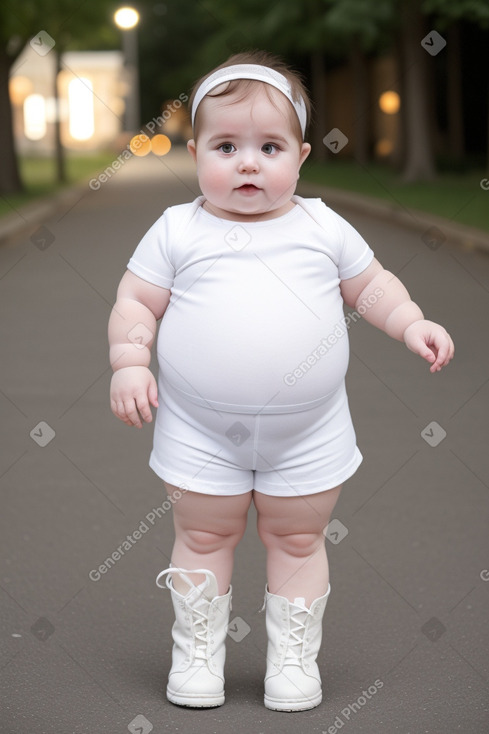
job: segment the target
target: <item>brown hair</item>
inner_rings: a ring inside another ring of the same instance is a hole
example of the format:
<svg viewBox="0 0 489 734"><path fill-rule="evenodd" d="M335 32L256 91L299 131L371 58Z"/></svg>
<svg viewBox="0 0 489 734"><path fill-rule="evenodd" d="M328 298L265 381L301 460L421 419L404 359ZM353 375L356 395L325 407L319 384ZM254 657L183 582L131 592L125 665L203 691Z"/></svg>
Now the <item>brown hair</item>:
<svg viewBox="0 0 489 734"><path fill-rule="evenodd" d="M199 79L193 86L188 105L191 110L195 95L202 82L219 69L240 64L255 64L268 67L282 74L290 84L292 97L297 102L302 96L307 111L306 128L309 123L311 114L311 104L308 93L299 74L278 57L264 51L255 51L245 52L234 55ZM266 83L253 80L243 79L228 82L227 86L216 94L210 94L209 96L223 97L237 92L241 92L240 100L245 98L251 90L259 85L264 86L271 102L273 103L271 91ZM299 121L294 113L293 128L302 143L303 137ZM197 139L198 131L198 109L194 121L194 138Z"/></svg>

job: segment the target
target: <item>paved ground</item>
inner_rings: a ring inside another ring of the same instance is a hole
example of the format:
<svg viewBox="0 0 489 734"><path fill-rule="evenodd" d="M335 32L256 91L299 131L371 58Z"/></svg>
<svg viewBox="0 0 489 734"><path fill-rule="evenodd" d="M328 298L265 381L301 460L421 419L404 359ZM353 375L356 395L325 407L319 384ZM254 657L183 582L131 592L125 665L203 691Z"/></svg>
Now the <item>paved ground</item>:
<svg viewBox="0 0 489 734"><path fill-rule="evenodd" d="M166 206L192 199L198 192L191 166L178 150L165 157L131 160L97 191L85 187L35 231L4 244L0 250L2 354L0 382L1 428L0 489L2 497L0 595L2 603L2 655L3 693L2 734L69 734L135 732L178 732L274 734L278 732L444 734L460 731L481 734L488 731L488 639L489 341L487 337L489 256L428 238L398 225L357 214L348 217L370 242L381 262L400 275L428 317L446 324L458 349L453 364L439 375L430 375L427 364L364 322L351 327L350 402L364 463L346 486L334 516L345 528L334 543L327 540L333 588L324 623L324 643L320 658L325 701L310 713L284 714L267 711L262 704L266 644L263 614L259 614L265 584L264 553L256 534L254 510L235 562L233 616L238 634L228 640L227 701L223 707L196 713L167 704L164 691L169 664L171 613L170 596L154 586L157 572L168 564L172 543L171 508L152 525L147 517L165 501L160 482L147 466L152 428L137 432L116 421L109 411L106 324L119 279L138 240ZM130 535L130 548L100 580L92 573Z"/></svg>

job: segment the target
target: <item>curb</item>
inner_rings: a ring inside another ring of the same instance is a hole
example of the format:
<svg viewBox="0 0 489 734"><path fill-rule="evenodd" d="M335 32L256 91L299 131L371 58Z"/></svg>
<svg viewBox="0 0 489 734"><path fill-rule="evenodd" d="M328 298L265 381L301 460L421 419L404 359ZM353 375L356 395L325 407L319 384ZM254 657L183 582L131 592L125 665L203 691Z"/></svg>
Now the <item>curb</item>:
<svg viewBox="0 0 489 734"><path fill-rule="evenodd" d="M419 233L426 245L435 249L446 241L469 250L478 250L489 254L489 232L456 223L444 218L414 209L410 209L356 193L300 181L297 190L298 195L320 197L333 208L338 207L386 221L398 223L407 228ZM0 246L17 237L33 233L41 224L62 208L66 208L71 202L75 203L86 190L87 181L78 182L56 194L36 200L21 207L13 213L0 218Z"/></svg>
<svg viewBox="0 0 489 734"><path fill-rule="evenodd" d="M420 234L427 246L435 249L445 242L470 250L475 249L489 254L489 232L468 226L455 223L448 219L432 214L390 203L374 198L347 191L326 187L308 182L299 182L297 189L298 194L308 196L320 196L331 208L342 207L355 212L386 221L397 223Z"/></svg>
<svg viewBox="0 0 489 734"><path fill-rule="evenodd" d="M86 181L78 182L52 195L40 198L20 207L13 212L0 218L0 246L15 238L25 235L33 234L40 225L60 210L79 200L86 188L88 179Z"/></svg>

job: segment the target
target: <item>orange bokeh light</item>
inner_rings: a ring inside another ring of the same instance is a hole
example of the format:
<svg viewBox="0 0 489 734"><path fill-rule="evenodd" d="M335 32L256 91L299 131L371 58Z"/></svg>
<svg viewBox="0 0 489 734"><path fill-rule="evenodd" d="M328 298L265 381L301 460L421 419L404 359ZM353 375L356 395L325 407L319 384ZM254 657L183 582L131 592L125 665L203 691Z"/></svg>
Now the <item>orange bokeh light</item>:
<svg viewBox="0 0 489 734"><path fill-rule="evenodd" d="M148 155L151 150L151 141L147 135L143 134L138 134L133 137L130 142L129 145L131 152L136 156L142 157Z"/></svg>
<svg viewBox="0 0 489 734"><path fill-rule="evenodd" d="M156 134L151 140L151 149L154 154L158 156L164 156L170 151L171 147L171 142L169 138L165 135L161 134Z"/></svg>

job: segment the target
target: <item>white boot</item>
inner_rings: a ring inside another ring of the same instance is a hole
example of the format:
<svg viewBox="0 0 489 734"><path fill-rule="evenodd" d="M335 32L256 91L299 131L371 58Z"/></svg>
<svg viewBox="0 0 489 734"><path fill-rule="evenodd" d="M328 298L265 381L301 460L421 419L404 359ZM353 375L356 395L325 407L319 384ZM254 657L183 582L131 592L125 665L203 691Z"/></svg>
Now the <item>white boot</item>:
<svg viewBox="0 0 489 734"><path fill-rule="evenodd" d="M279 711L298 711L312 709L321 703L322 697L320 673L316 661L322 638L322 620L330 590L329 585L326 594L312 602L310 609L306 608L304 598L296 598L293 603L286 598L269 593L267 588L265 593L266 625L268 641L264 704L267 708Z"/></svg>
<svg viewBox="0 0 489 734"><path fill-rule="evenodd" d="M225 641L228 628L232 588L223 596L217 596L218 587L215 575L208 569L187 570L170 566L159 574L156 580L157 585L164 588L158 581L166 574L179 573L190 588L185 597L173 588L171 578L167 576L166 585L170 590L176 618L172 630L173 641L172 662L167 689L167 699L175 704L192 707L215 707L224 704L224 685ZM184 574L203 573L207 577L198 587Z"/></svg>

